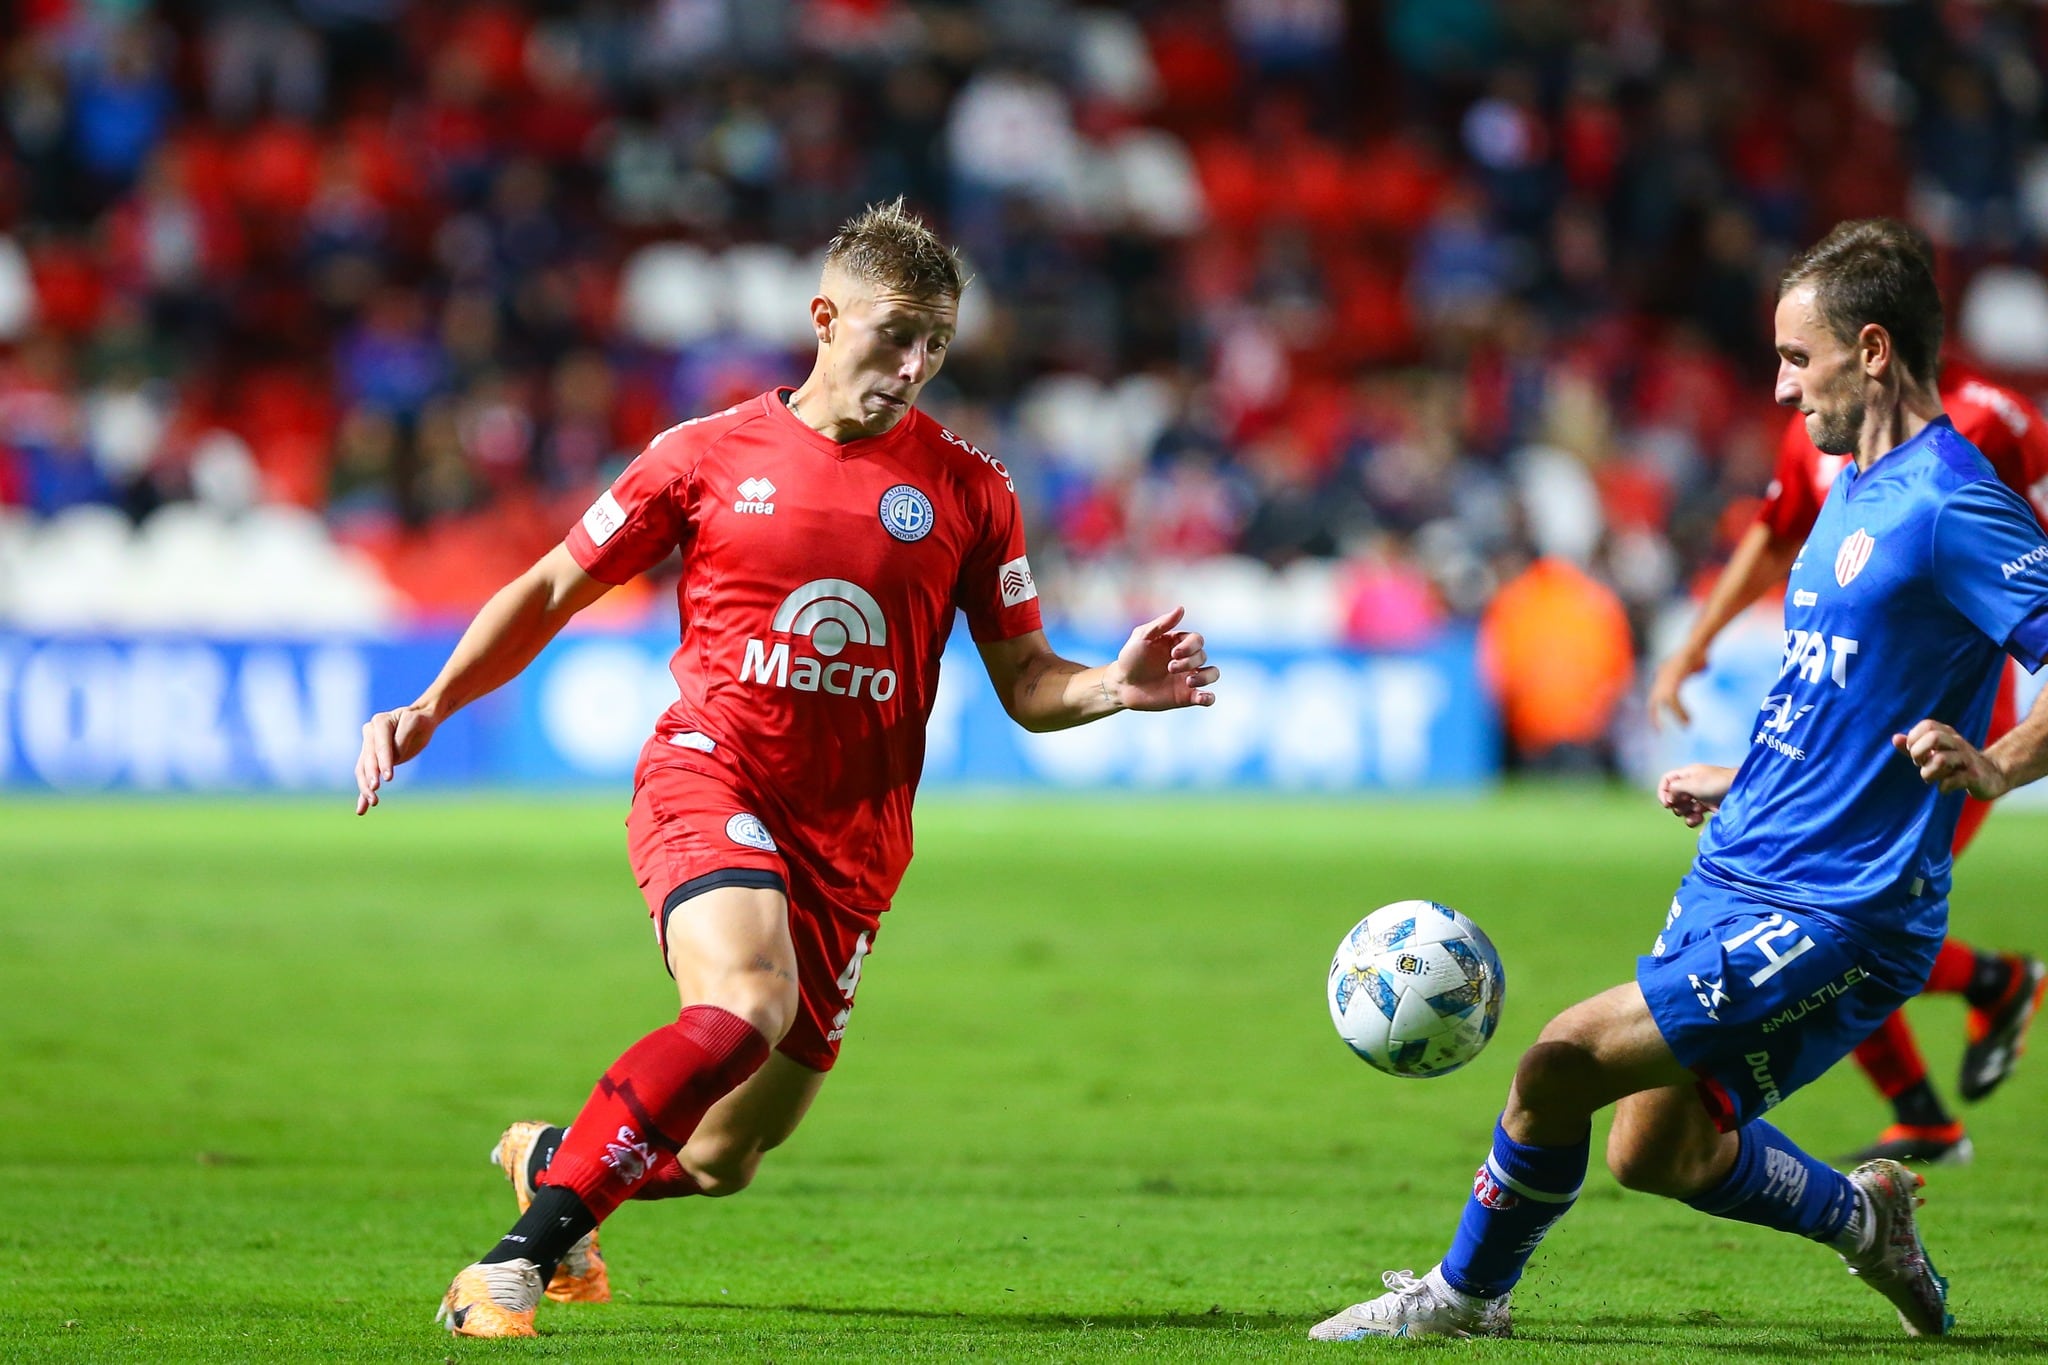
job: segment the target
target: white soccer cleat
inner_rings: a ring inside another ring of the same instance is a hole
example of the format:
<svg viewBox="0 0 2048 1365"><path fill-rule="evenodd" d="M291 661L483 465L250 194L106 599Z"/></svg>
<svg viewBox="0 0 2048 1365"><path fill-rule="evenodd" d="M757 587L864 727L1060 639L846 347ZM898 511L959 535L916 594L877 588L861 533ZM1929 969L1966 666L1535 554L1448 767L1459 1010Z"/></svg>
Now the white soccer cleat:
<svg viewBox="0 0 2048 1365"><path fill-rule="evenodd" d="M1373 1337L1510 1337L1513 1333L1509 1295L1490 1300L1458 1292L1443 1281L1439 1269L1419 1278L1406 1269L1384 1272L1382 1279L1389 1292L1372 1300L1356 1304L1317 1324L1308 1334L1312 1340L1344 1341Z"/></svg>
<svg viewBox="0 0 2048 1365"><path fill-rule="evenodd" d="M1874 1160L1859 1167L1848 1177L1866 1199L1866 1210L1874 1225L1869 1251L1842 1257L1849 1270L1887 1298L1897 1310L1900 1322L1909 1337L1945 1335L1955 1322L1947 1307L1948 1281L1937 1272L1918 1235L1915 1214L1918 1191L1925 1179L1893 1160Z"/></svg>

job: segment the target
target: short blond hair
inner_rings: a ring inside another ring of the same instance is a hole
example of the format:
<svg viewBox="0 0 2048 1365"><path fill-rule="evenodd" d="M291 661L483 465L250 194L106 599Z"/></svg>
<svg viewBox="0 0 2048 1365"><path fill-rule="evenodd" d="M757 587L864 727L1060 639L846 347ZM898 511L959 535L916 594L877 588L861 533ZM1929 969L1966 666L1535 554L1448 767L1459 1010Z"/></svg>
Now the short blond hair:
<svg viewBox="0 0 2048 1365"><path fill-rule="evenodd" d="M841 227L827 246L824 268L841 270L860 279L920 299L958 299L969 281L958 253L907 208L902 195L889 202L871 204Z"/></svg>

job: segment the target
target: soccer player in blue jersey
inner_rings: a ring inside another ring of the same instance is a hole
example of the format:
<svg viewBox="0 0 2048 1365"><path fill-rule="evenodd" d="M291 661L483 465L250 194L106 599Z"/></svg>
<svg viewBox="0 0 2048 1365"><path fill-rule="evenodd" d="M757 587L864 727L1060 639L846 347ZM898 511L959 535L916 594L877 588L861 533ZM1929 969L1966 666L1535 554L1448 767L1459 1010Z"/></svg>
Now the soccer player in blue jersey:
<svg viewBox="0 0 2048 1365"><path fill-rule="evenodd" d="M1663 776L1659 800L1692 827L1710 821L1649 956L1638 958L1635 978L1564 1011L1524 1055L1447 1255L1424 1276L1388 1271L1386 1293L1317 1324L1311 1337L1510 1334L1509 1295L1538 1243L1577 1198L1588 1166L1591 1115L1614 1105L1606 1164L1624 1186L1681 1200L1709 1215L1764 1225L1822 1242L1893 1304L1908 1335L1944 1334L1951 1326L1946 1287L1920 1240L1914 1212L1920 1177L1893 1160L1870 1161L1845 1176L1802 1150L1761 1116L1848 1053L1925 981L1946 926L1951 839L1962 803L1953 757L1901 756L1894 746L1984 735L2006 652L2036 670L2048 653L2048 548L2031 513L1943 416L1935 384L1943 314L1925 244L1901 223L1845 222L1788 267L1775 313L1779 403L1798 408L1821 451L1849 456L1788 579L1784 670L1761 706L1752 746L1739 770L1692 764ZM1930 765L1945 791L1922 784Z"/></svg>

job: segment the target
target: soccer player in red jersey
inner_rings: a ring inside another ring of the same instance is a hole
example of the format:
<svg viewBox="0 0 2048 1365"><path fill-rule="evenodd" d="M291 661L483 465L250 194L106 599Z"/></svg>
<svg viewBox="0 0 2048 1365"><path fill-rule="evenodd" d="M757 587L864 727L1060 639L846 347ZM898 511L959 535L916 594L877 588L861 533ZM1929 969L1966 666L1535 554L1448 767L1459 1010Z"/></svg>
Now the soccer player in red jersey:
<svg viewBox="0 0 2048 1365"><path fill-rule="evenodd" d="M1667 713L1685 724L1690 718L1678 696L1681 683L1705 667L1709 646L1725 626L1766 590L1784 581L1845 458L1823 454L1810 441L1802 415L1789 422L1764 504L1712 589L1687 639L1656 671L1647 701L1654 725ZM2010 1074L2048 983L2048 966L2033 956L1982 951L1950 937L1944 943L1924 991L1963 995L1969 1005L1967 1044L1958 1089L1965 1100L1983 1099ZM1845 1163L1881 1158L1962 1164L1973 1155L1963 1124L1946 1110L1934 1088L1903 1010L1891 1016L1853 1055L1894 1108L1894 1120L1870 1147L1844 1158ZM1950 370L1943 374L1939 395L1958 432L1981 450L2006 485L2023 498L2048 530L2048 420L2012 390ZM1995 740L2016 724L2015 668L2009 661L1986 741ZM1972 797L1966 803L1952 846L1959 857L1989 814L1990 804Z"/></svg>
<svg viewBox="0 0 2048 1365"><path fill-rule="evenodd" d="M659 434L552 551L483 607L432 686L415 702L369 719L358 765L358 815L376 805L396 766L420 753L443 718L516 675L577 611L679 549L681 640L670 665L681 692L642 750L627 827L630 859L683 1007L677 1019L634 1043L606 1070L568 1130L515 1123L495 1153L516 1187L522 1215L498 1246L454 1278L439 1315L459 1335L529 1337L540 1296L602 1301L609 1288L594 1229L626 1199L731 1194L747 1186L764 1154L790 1137L835 1062L867 956L911 855L911 812L944 643L960 610L1007 712L1028 731L1061 730L1121 711L1210 706L1218 673L1178 608L1136 629L1112 663L1090 668L1058 657L1044 635L1014 487L1006 467L915 408L952 342L963 279L957 256L897 201L860 214L833 239L810 311L818 348L809 378Z"/></svg>

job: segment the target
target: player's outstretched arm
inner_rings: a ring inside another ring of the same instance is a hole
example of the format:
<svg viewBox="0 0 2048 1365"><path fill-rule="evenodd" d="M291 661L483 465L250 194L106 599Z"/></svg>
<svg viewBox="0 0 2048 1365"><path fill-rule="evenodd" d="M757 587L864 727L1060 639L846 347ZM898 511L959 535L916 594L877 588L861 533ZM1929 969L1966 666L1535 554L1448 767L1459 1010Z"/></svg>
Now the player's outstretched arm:
<svg viewBox="0 0 2048 1365"><path fill-rule="evenodd" d="M1697 828L1720 806L1732 784L1736 769L1710 764L1690 764L1664 773L1658 785L1659 802L1691 828Z"/></svg>
<svg viewBox="0 0 2048 1365"><path fill-rule="evenodd" d="M1219 670L1208 663L1202 635L1178 629L1185 611L1178 607L1136 628L1112 663L1091 668L1056 655L1042 631L979 646L993 685L1007 712L1021 727L1037 733L1066 729L1124 710L1159 711L1214 704L1215 694L1207 690L1219 678Z"/></svg>
<svg viewBox="0 0 2048 1365"><path fill-rule="evenodd" d="M1801 542L1777 536L1768 526L1759 521L1751 525L1712 588L1684 643L1660 664L1654 675L1646 701L1652 726L1661 730L1666 712L1681 725L1690 725L1690 717L1678 696L1683 681L1705 669L1710 644L1731 621L1774 584L1784 581L1798 555Z"/></svg>
<svg viewBox="0 0 2048 1365"><path fill-rule="evenodd" d="M493 595L469 625L436 680L414 703L374 715L363 726L363 743L356 767L358 816L379 804L378 789L392 778L396 767L425 749L438 723L465 705L515 677L577 612L599 599L611 586L582 572L564 544L557 546L519 577Z"/></svg>
<svg viewBox="0 0 2048 1365"><path fill-rule="evenodd" d="M1983 750L1945 723L1929 719L1921 720L1909 733L1892 736L1894 747L1915 763L1923 780L1946 794L1961 790L1982 801L1994 801L2013 789L2048 775L2048 690L2043 691L2020 723Z"/></svg>

